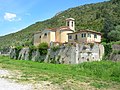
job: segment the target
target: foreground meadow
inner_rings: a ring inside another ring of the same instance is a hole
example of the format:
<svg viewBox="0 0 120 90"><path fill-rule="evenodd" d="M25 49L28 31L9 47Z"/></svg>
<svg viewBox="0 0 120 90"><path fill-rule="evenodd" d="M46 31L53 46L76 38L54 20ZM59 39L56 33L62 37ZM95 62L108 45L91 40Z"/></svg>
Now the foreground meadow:
<svg viewBox="0 0 120 90"><path fill-rule="evenodd" d="M42 63L34 62L30 61L18 60L9 59L9 57L6 57L0 56L0 69L6 70L10 70L13 74L13 77L1 77L10 79L15 80L20 83L37 83L41 81L47 81L54 85L58 85L60 86L62 90L120 90L120 62L103 61L97 62L88 62L76 65L55 64Z"/></svg>

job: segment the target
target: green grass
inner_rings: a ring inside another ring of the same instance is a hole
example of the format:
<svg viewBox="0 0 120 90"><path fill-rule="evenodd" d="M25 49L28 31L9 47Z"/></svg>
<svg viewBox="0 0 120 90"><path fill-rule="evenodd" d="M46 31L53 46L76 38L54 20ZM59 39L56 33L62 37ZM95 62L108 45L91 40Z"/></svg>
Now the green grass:
<svg viewBox="0 0 120 90"><path fill-rule="evenodd" d="M89 82L92 84L89 84L98 88L105 87L109 86L108 82L115 82L119 84L120 84L120 62L103 61L97 62L88 62L77 65L73 65L55 64L41 63L29 61L20 60L16 60L10 59L7 57L1 57L0 55L0 68L8 69L13 70L20 70L23 74L20 80L24 81L28 81L32 78L36 81L52 81L50 82L60 84L68 80L73 80L83 82Z"/></svg>

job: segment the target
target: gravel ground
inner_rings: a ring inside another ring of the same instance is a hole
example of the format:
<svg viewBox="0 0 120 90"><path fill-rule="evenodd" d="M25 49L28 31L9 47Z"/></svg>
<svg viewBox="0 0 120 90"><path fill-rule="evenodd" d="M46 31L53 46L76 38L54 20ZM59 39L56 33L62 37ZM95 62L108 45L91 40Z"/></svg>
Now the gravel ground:
<svg viewBox="0 0 120 90"><path fill-rule="evenodd" d="M0 70L0 90L61 90L61 89L58 85L54 85L49 82L46 81L42 81L38 83L34 84L30 83L28 84L24 84L18 83L13 80L12 80L4 77L8 77L12 76L11 72L10 72L6 70Z"/></svg>
<svg viewBox="0 0 120 90"><path fill-rule="evenodd" d="M0 90L33 90L33 87L30 85L25 85L19 84L15 82L4 78L0 78ZM0 77L10 76L9 75L11 74L6 70L0 70Z"/></svg>

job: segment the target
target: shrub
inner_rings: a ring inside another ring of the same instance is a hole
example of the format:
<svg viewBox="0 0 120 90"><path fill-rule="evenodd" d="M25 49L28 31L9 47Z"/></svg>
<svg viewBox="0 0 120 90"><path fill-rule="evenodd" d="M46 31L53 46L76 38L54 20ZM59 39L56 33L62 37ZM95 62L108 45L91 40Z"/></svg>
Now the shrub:
<svg viewBox="0 0 120 90"><path fill-rule="evenodd" d="M105 49L104 59L108 59L112 51L112 44L110 43L105 43L103 44Z"/></svg>
<svg viewBox="0 0 120 90"><path fill-rule="evenodd" d="M61 47L57 46L53 46L51 49L55 52L56 51Z"/></svg>
<svg viewBox="0 0 120 90"><path fill-rule="evenodd" d="M120 54L120 50L114 50L112 53L116 55L116 54Z"/></svg>
<svg viewBox="0 0 120 90"><path fill-rule="evenodd" d="M38 47L39 51L41 55L46 55L47 54L48 44L44 42L42 43L40 43Z"/></svg>
<svg viewBox="0 0 120 90"><path fill-rule="evenodd" d="M22 46L17 46L15 47L16 53L16 60L18 58L20 50L24 47Z"/></svg>

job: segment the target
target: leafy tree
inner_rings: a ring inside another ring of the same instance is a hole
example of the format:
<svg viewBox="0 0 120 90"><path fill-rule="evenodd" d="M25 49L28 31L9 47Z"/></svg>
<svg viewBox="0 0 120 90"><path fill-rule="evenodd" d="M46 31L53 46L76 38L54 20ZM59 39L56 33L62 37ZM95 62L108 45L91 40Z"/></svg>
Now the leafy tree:
<svg viewBox="0 0 120 90"><path fill-rule="evenodd" d="M106 39L106 42L110 42L110 36L109 38L108 33L112 31L113 29L114 31L114 25L111 18L110 19L109 15L106 15L103 26L103 30L102 30L104 38Z"/></svg>
<svg viewBox="0 0 120 90"><path fill-rule="evenodd" d="M120 25L119 25L115 27L115 30L112 30L112 31L108 33L109 40L112 41L119 41L120 39Z"/></svg>
<svg viewBox="0 0 120 90"><path fill-rule="evenodd" d="M120 32L116 30L112 30L112 31L108 33L109 40L112 41L119 41L120 39Z"/></svg>

